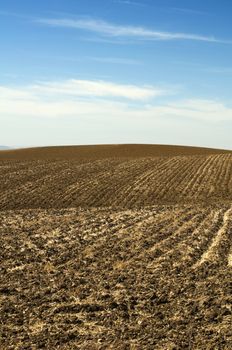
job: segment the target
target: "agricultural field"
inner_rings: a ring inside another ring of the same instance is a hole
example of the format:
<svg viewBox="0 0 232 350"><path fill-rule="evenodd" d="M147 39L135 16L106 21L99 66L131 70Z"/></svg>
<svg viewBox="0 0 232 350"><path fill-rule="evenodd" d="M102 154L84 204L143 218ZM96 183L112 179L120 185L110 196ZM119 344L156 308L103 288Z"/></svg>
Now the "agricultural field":
<svg viewBox="0 0 232 350"><path fill-rule="evenodd" d="M223 154L203 155L180 155L130 158L121 156L110 158L77 159L69 160L60 159L34 160L4 160L0 160L0 209L5 210L39 208L49 209L47 208L98 207L104 207L111 206L127 208L137 208L157 204L204 203L225 202L231 203L232 197L232 152Z"/></svg>
<svg viewBox="0 0 232 350"><path fill-rule="evenodd" d="M0 274L0 349L78 349L82 350L129 349L169 350L188 349L232 349L232 152L198 149L173 149L169 148L161 153L154 147L153 156L149 148L148 156L144 156L145 150L136 155L136 151L123 153L114 151L113 156L109 157L110 150L87 155L65 158L63 149L43 158L34 152L4 151L0 152L0 243L1 247Z"/></svg>

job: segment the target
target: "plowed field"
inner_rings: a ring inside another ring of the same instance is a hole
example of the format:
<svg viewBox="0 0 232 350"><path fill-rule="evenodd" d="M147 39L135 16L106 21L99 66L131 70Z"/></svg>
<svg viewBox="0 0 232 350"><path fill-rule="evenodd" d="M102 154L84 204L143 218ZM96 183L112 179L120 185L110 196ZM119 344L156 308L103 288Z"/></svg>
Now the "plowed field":
<svg viewBox="0 0 232 350"><path fill-rule="evenodd" d="M203 155L141 158L135 159L123 158L85 161L75 160L71 161L59 160L17 161L0 161L0 209L5 210L13 209L46 208L98 207L113 206L127 208L141 207L150 205L159 204L200 203L228 202L232 201L232 154L219 154L217 155Z"/></svg>
<svg viewBox="0 0 232 350"><path fill-rule="evenodd" d="M5 159L0 161L0 243L1 247L0 268L0 349L139 349L171 350L178 349L232 349L232 155L228 153L196 154L164 154L144 156L91 157L79 159Z"/></svg>

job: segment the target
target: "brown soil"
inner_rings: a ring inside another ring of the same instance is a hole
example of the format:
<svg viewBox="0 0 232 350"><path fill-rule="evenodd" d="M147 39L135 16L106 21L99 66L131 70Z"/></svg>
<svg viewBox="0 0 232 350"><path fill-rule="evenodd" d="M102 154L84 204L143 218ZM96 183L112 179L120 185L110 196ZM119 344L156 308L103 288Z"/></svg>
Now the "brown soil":
<svg viewBox="0 0 232 350"><path fill-rule="evenodd" d="M225 154L146 157L130 158L126 157L99 159L80 159L66 160L62 159L32 160L0 160L0 210L5 210L39 208L46 208L99 207L112 206L126 208L135 208L158 204L201 204L232 202L232 153Z"/></svg>
<svg viewBox="0 0 232 350"><path fill-rule="evenodd" d="M232 349L232 246L231 242L232 226L232 157L229 153L176 155L167 156L123 157L90 160L88 156L84 159L20 159L0 161L0 243L1 247L0 270L0 349L81 349L137 349L161 350L188 349Z"/></svg>
<svg viewBox="0 0 232 350"><path fill-rule="evenodd" d="M121 144L115 145L110 145L66 146L61 146L30 148L11 150L0 150L0 159L29 160L36 159L34 160L53 159L78 159L76 160L115 158L127 157L132 158L165 156L188 155L202 155L228 153L232 153L232 151L199 147L166 145L126 144Z"/></svg>

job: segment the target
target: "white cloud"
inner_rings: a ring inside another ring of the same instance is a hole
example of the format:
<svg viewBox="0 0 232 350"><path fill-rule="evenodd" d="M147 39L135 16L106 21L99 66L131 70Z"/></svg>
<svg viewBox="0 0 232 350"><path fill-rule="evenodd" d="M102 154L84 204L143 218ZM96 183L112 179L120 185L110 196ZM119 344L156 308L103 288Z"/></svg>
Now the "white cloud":
<svg viewBox="0 0 232 350"><path fill-rule="evenodd" d="M54 27L63 27L84 30L92 32L106 36L117 38L125 37L130 38L146 40L190 40L210 42L219 43L231 43L230 41L226 41L218 39L213 36L209 36L193 34L185 33L166 32L153 30L145 28L141 26L130 26L116 25L105 21L92 19L66 19L46 18L36 19L37 23Z"/></svg>
<svg viewBox="0 0 232 350"><path fill-rule="evenodd" d="M232 108L227 106L220 102L214 100L192 99L186 99L188 100L177 101L173 103L169 103L165 106L161 106L153 108L154 113L156 113L165 117L172 117L181 119L186 120L184 119L189 119L201 121L210 122L232 121Z"/></svg>
<svg viewBox="0 0 232 350"><path fill-rule="evenodd" d="M29 88L34 92L39 93L51 95L57 94L73 96L94 97L106 97L123 98L131 100L145 100L150 99L154 97L159 96L165 93L162 89L156 88L149 86L138 86L134 85L118 84L110 82L103 81L77 80L74 79L65 81L57 82L48 82L37 84Z"/></svg>
<svg viewBox="0 0 232 350"><path fill-rule="evenodd" d="M0 101L14 100L16 101L21 100L19 101L26 100L30 100L32 97L32 92L24 88L12 88L1 86L0 87Z"/></svg>
<svg viewBox="0 0 232 350"><path fill-rule="evenodd" d="M180 100L163 104L156 102L152 102L152 98L159 95L162 91L150 87L146 88L132 85L122 85L101 81L70 80L62 82L49 82L14 88L0 86L0 116L29 117L65 117L73 116L77 118L85 116L96 119L103 116L109 120L123 119L132 122L135 120L141 120L141 126L145 120L169 120L189 121L187 120L203 121L207 123L215 123L223 121L232 121L232 108L219 101L211 100L194 99ZM146 102L150 97L150 105ZM115 97L120 98L115 101ZM135 105L135 101L140 103Z"/></svg>
<svg viewBox="0 0 232 350"><path fill-rule="evenodd" d="M99 115L106 113L109 117L128 110L130 103L138 102L142 104L146 101L165 94L164 90L158 88L133 85L117 84L112 82L102 81L80 80L71 79L64 81L54 81L37 83L20 87L10 87L0 86L0 115L48 117L68 116Z"/></svg>

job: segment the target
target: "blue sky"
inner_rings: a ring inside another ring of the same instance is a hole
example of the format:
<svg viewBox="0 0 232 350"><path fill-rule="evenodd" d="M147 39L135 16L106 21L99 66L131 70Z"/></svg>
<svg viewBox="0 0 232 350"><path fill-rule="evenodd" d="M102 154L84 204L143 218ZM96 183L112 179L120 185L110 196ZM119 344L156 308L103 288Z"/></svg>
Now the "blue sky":
<svg viewBox="0 0 232 350"><path fill-rule="evenodd" d="M2 0L0 6L0 144L26 146L70 144L119 143L153 143L198 145L232 149L232 104L231 100L232 82L232 30L230 26L232 5L229 1L199 0L51 0L32 1L28 0Z"/></svg>

